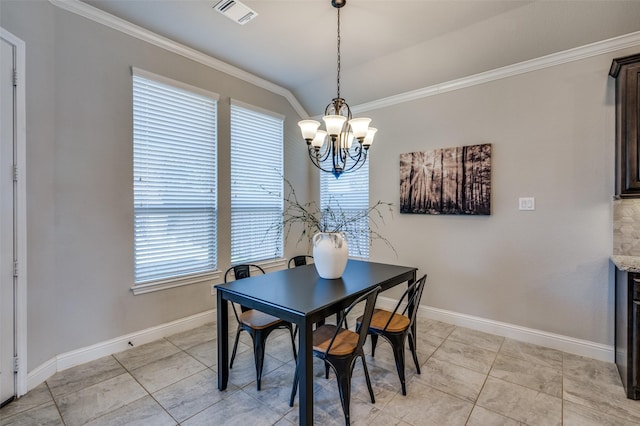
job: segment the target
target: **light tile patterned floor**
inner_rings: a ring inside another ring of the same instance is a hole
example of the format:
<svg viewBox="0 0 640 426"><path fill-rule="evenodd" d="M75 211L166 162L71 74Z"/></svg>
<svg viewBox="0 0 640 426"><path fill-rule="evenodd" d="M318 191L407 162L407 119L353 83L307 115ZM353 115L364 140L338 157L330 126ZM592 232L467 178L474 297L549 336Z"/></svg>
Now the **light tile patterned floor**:
<svg viewBox="0 0 640 426"><path fill-rule="evenodd" d="M352 396L352 420L355 425L545 425L640 425L640 402L626 399L615 365L430 320L420 319L418 344L422 375L417 375L411 358L407 355L408 395L402 397L390 346L381 339L375 358L367 358L376 399L376 404L370 404L361 365L357 364L354 374ZM230 375L229 389L220 393L216 387L217 350L215 323L60 372L23 397L0 410L0 425L186 425L298 425L298 405L288 406L294 368L289 335L279 332L269 337L261 392L256 391L252 352L248 336L243 333L238 355ZM315 359L314 395L315 399L315 424L340 426L344 423L334 376L325 380L323 365ZM236 328L230 327L232 338Z"/></svg>

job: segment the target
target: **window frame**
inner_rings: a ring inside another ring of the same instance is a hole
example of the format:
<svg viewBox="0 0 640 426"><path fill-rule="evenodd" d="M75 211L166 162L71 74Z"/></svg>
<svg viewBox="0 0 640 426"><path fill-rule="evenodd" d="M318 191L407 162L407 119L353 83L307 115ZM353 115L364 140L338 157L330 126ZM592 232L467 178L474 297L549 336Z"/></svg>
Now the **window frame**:
<svg viewBox="0 0 640 426"><path fill-rule="evenodd" d="M284 240L282 235L278 235L278 242L273 246L274 254L262 258L249 256L242 257L234 256L234 250L237 242L234 238L234 202L235 198L234 183L236 179L234 169L234 149L240 146L239 141L234 141L234 109L246 110L251 113L264 116L266 120L271 119L279 126L279 132L273 136L278 136L278 152L273 151L267 153L279 161L275 168L274 175L270 176L270 180L265 183L270 189L265 191L275 192L279 194L279 198L272 208L276 208L280 211L274 215L274 221L282 217L284 210L284 136L285 116L281 114L231 98L230 103L230 191L230 260L231 265L246 263L264 264L281 263L284 255ZM256 151L255 160L264 159L265 150ZM254 144L264 147L264 142L269 141L267 137ZM265 230L264 234L253 238L270 236L269 229ZM271 170L263 170L262 177L267 172ZM273 226L270 222L269 228ZM253 164L261 164L262 162ZM248 244L244 242L240 244Z"/></svg>
<svg viewBox="0 0 640 426"><path fill-rule="evenodd" d="M134 295L144 294L161 290L219 279L221 274L218 270L218 254L219 212L218 187L219 183L218 174L218 150L219 138L218 131L219 95L213 92L137 68L131 66L132 80L132 85L131 89L132 97L132 163L136 162L135 147L135 134L136 130L134 112L134 78L137 77L148 80L199 96L206 98L214 103L213 131L214 143L213 149L214 157L214 169L212 173L214 181L215 193L213 204L213 212L215 219L212 241L213 247L213 268L209 270L172 276L167 276L138 281L135 272L137 259L135 255L136 239L134 229L134 275L133 279L134 283L131 289ZM133 198L133 220L135 225L137 214L136 209L140 208L136 202L135 192ZM135 186L135 168L132 177ZM143 208L148 210L148 206Z"/></svg>
<svg viewBox="0 0 640 426"><path fill-rule="evenodd" d="M366 182L366 203L362 206L361 210L368 210L370 206L370 176L369 169L370 155L368 155L366 162L362 167L357 170L341 174L337 180L333 174L321 171L319 180L320 188L320 209L323 210L326 206L326 202L330 200L335 200L343 209L343 204L340 204L340 200L335 198L332 194L325 194L328 185L334 182L344 183L344 180L349 178L355 175L359 177L362 183ZM351 243L353 239L349 232L343 232L347 235L347 239L349 250L349 258L364 260L369 260L371 244L370 235L370 227L371 225L369 216L366 216L367 225L366 242L361 239L363 238L358 239L359 243L357 246ZM359 252L355 247L359 247L365 243L364 250ZM363 170L366 170L366 180L357 173L364 173ZM349 194L347 192L341 194Z"/></svg>

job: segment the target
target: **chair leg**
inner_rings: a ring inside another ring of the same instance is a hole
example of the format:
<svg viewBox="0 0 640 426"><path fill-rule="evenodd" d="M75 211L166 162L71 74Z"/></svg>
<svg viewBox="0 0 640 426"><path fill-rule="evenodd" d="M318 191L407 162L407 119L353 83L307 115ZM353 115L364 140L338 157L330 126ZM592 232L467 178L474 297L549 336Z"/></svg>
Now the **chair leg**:
<svg viewBox="0 0 640 426"><path fill-rule="evenodd" d="M344 413L346 425L350 425L350 404L351 382L351 369L349 365L345 362L340 362L340 365L333 365L336 374L341 402Z"/></svg>
<svg viewBox="0 0 640 426"><path fill-rule="evenodd" d="M326 361L324 362L325 366L325 379L329 379L329 373L330 367L328 362Z"/></svg>
<svg viewBox="0 0 640 426"><path fill-rule="evenodd" d="M401 384L402 394L406 396L405 371L405 354L404 339L402 335L388 335L387 338L392 346L397 370Z"/></svg>
<svg viewBox="0 0 640 426"><path fill-rule="evenodd" d="M235 338L232 354L230 361L230 365L229 368L232 369L234 360L236 355L240 332L242 331L242 329L239 325L238 327Z"/></svg>
<svg viewBox="0 0 640 426"><path fill-rule="evenodd" d="M294 361L298 362L297 361L297 356L295 342L295 336L297 332L297 324L295 327L295 333L292 329L292 327L286 327L289 329L290 333L292 346Z"/></svg>
<svg viewBox="0 0 640 426"><path fill-rule="evenodd" d="M260 391L261 389L261 380L263 368L266 339L269 333L264 333L260 331L256 331L253 336L254 356L255 365L256 369L257 383L257 390Z"/></svg>
<svg viewBox="0 0 640 426"><path fill-rule="evenodd" d="M417 352L415 343L411 331L408 335L409 346L416 368L417 374L421 374L419 363L417 356Z"/></svg>
<svg viewBox="0 0 640 426"><path fill-rule="evenodd" d="M363 365L363 367L365 375L366 382L369 392L372 404L373 403L375 403L374 393L373 392L369 374L364 355L362 353L361 357Z"/></svg>
<svg viewBox="0 0 640 426"><path fill-rule="evenodd" d="M298 364L296 363L294 379L289 404L290 407L293 407L294 402L298 385L299 378L298 373Z"/></svg>
<svg viewBox="0 0 640 426"><path fill-rule="evenodd" d="M375 357L375 351L378 339L378 335L376 334L370 334L371 342L371 348L372 346L371 354L372 358Z"/></svg>

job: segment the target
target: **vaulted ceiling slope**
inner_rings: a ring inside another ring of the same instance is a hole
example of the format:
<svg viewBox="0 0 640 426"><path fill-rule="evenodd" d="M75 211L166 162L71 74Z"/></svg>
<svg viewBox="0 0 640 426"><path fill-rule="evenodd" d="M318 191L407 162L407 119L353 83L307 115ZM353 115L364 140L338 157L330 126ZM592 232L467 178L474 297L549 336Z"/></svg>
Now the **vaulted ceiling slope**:
<svg viewBox="0 0 640 426"><path fill-rule="evenodd" d="M487 0L350 0L341 11L341 94L352 106L449 81L634 32L640 31L640 1L557 0L553 1ZM244 4L259 14L245 25L240 25L212 9L218 0L83 0L87 4L209 55L290 90L310 115L321 114L326 104L336 93L336 11L327 0L243 0Z"/></svg>

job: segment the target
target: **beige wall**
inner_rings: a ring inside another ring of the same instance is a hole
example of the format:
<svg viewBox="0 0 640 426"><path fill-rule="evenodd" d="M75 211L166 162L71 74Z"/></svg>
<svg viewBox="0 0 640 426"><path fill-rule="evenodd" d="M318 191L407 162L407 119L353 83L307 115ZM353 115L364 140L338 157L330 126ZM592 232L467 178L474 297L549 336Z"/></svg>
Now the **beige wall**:
<svg viewBox="0 0 640 426"><path fill-rule="evenodd" d="M613 85L607 75L612 57L633 53L629 50L599 56L366 113L379 129L371 157L371 202L379 199L396 203L396 212L382 232L398 250L398 258L379 241L373 245L372 260L416 266L429 275L424 305L610 345L613 341L613 304L608 259L612 249L613 140L614 132ZM229 256L229 169L224 159L229 157L228 100L232 97L285 115L285 173L301 198L317 197L317 172L311 170L296 125L298 117L285 99L270 92L59 9L44 1L28 2L0 1L0 25L26 42L27 62L28 341L28 367L30 371L53 356L213 308L208 282L134 297L129 289L133 283L131 93L130 65L220 93L219 136L219 267L225 269ZM487 217L400 215L397 208L399 193L399 154L407 152L489 142L493 144L492 215ZM518 212L517 199L522 196L536 196L535 212ZM301 248L286 248L287 257Z"/></svg>
<svg viewBox="0 0 640 426"><path fill-rule="evenodd" d="M297 114L283 97L55 7L46 1L18 2L3 0L0 4L1 26L26 42L27 84L28 325L28 371L57 355L214 308L209 282L136 296L129 291L133 283L133 232L131 70L133 66L219 93L219 269L224 271L229 264L230 215L229 144L229 97L285 115L285 174L291 181L306 182L309 171L304 144L298 140ZM308 187L304 184L298 191L301 197L308 197Z"/></svg>
<svg viewBox="0 0 640 426"><path fill-rule="evenodd" d="M613 297L608 258L612 252L612 205L614 166L614 102L613 81L607 76L612 58L632 53L633 49L586 59L370 112L379 130L371 158L371 201L381 199L399 203L399 154L408 152L492 142L492 215L487 217L410 215L397 213L385 231L399 253L399 262L417 266L429 276L423 303L437 308L609 345L613 344ZM535 196L536 211L518 211L518 197ZM384 246L376 245L372 259L386 261L395 260Z"/></svg>

